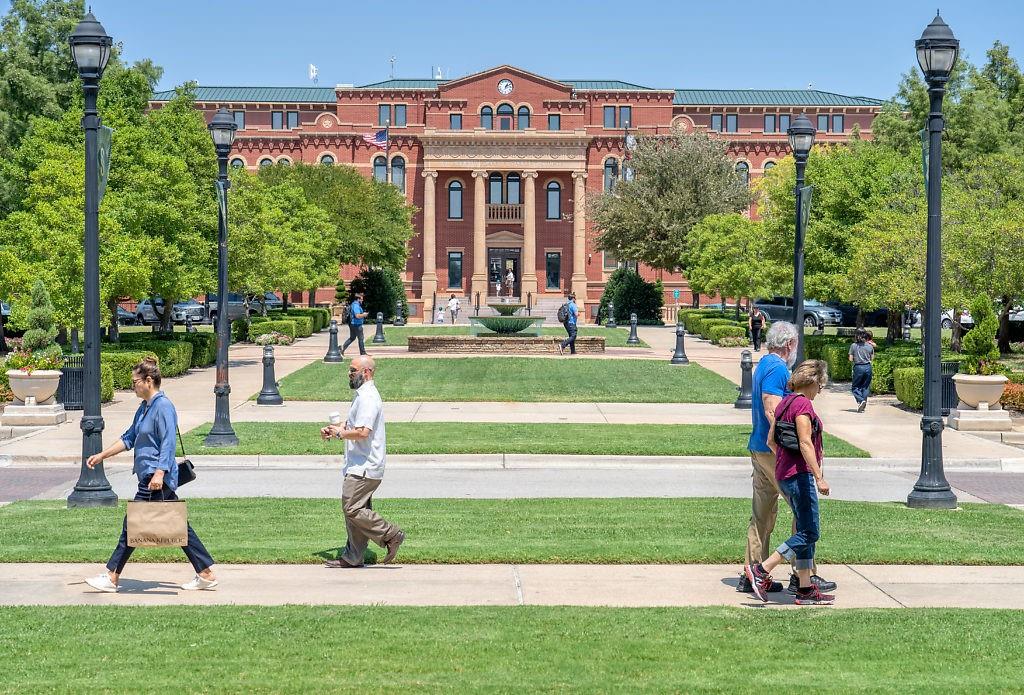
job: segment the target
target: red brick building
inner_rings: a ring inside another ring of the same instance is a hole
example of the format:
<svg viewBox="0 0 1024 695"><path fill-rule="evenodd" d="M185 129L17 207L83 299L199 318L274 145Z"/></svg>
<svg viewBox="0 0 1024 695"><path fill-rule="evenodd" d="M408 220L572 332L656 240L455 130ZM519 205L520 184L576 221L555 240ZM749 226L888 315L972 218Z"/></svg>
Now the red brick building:
<svg viewBox="0 0 1024 695"><path fill-rule="evenodd" d="M618 266L618 260L594 248L595 232L586 218L587 199L603 191L619 176L628 136L666 134L674 127L716 133L727 139L739 173L756 178L788 152L786 130L791 119L805 112L818 127L817 142L843 142L857 129L867 139L881 101L812 90L717 90L655 89L613 80L555 80L506 65L456 79L397 79L361 86L273 88L253 87L198 87L197 103L210 117L221 106L233 111L239 127L231 165L253 168L280 161L352 165L369 176L394 182L418 210L405 278L414 321L433 306L434 298L453 294L473 300L495 294L495 282L512 269L516 294L541 306L557 305L571 289L592 309L600 298L606 278ZM668 298L679 288L681 304L692 300L684 276L641 268L643 276L662 278ZM386 151L363 140L386 125L391 139ZM174 96L172 91L155 94L154 107ZM354 269L343 269L342 277L354 277ZM329 301L332 292L325 289L319 299Z"/></svg>

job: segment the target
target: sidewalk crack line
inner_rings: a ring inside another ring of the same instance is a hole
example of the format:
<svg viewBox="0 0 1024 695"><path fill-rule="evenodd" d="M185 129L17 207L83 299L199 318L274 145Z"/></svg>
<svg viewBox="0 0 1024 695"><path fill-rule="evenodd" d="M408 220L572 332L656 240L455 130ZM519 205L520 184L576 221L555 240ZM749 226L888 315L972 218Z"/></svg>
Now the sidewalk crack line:
<svg viewBox="0 0 1024 695"><path fill-rule="evenodd" d="M517 565L511 565L516 593L517 605L524 606L524 600L523 595L521 578L519 574Z"/></svg>
<svg viewBox="0 0 1024 695"><path fill-rule="evenodd" d="M906 608L907 606L869 579L866 576L850 565L846 565L846 567L866 581L873 587L887 597L896 603L902 608Z"/></svg>

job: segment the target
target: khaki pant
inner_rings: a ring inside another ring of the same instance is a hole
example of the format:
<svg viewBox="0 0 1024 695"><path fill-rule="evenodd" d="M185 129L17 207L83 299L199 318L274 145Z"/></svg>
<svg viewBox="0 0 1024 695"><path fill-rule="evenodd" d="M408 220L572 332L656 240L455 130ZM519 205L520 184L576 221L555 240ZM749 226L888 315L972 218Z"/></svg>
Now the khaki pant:
<svg viewBox="0 0 1024 695"><path fill-rule="evenodd" d="M341 558L352 565L362 565L369 540L373 541L382 548L402 530L386 520L372 509L372 495L383 480L351 475L346 475L343 484L342 506L345 517L348 540Z"/></svg>
<svg viewBox="0 0 1024 695"><path fill-rule="evenodd" d="M752 474L752 514L749 527L745 560L747 565L762 562L770 556L774 550L771 546L770 537L776 523L778 508L778 502L781 492L775 477L775 455L770 452L751 452ZM816 565L811 571L816 574Z"/></svg>

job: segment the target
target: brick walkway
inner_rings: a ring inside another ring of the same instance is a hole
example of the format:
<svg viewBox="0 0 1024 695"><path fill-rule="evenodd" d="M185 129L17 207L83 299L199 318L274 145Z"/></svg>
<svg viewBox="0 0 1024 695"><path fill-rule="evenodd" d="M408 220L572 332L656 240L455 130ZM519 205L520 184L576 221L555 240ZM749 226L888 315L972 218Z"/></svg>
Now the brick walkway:
<svg viewBox="0 0 1024 695"><path fill-rule="evenodd" d="M30 498L59 485L64 484L73 485L78 478L79 468L66 467L54 468L11 468L0 468L0 502L7 502Z"/></svg>

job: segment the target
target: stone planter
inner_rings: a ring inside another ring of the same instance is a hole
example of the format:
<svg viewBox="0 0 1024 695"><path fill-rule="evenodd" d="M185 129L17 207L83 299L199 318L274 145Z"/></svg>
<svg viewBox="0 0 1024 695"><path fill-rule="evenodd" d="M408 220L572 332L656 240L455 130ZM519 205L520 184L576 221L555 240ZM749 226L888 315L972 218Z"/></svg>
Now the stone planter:
<svg viewBox="0 0 1024 695"><path fill-rule="evenodd" d="M18 370L7 370L6 374L8 378L11 390L15 399L15 405L23 405L28 397L33 397L37 405L47 405L51 404L57 391L62 374L61 370L35 370L31 374Z"/></svg>
<svg viewBox="0 0 1024 695"><path fill-rule="evenodd" d="M988 409L997 409L1003 394L1005 384L1008 379L1003 375L978 375L956 374L951 378L955 384L958 398L961 406L965 405L977 410L982 402L986 404Z"/></svg>

